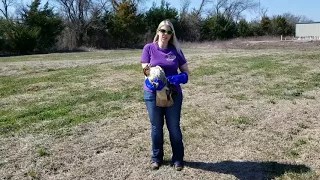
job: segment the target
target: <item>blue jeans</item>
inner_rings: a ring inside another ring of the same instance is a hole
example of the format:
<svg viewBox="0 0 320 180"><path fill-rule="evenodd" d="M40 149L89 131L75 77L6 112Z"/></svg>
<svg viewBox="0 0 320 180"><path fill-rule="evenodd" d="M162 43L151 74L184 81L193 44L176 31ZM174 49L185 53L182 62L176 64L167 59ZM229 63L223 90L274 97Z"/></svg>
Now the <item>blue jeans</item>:
<svg viewBox="0 0 320 180"><path fill-rule="evenodd" d="M166 121L167 128L169 132L170 141L172 149L172 163L176 164L177 163L183 166L184 148L182 139L182 135L180 127L180 123L181 109L183 97L183 93L179 93L173 97L174 103L171 107L160 107L156 106L156 94L148 91L144 91L144 101L145 101L151 124L152 153L152 161L162 163L164 154L163 151L164 136L163 134L164 118Z"/></svg>

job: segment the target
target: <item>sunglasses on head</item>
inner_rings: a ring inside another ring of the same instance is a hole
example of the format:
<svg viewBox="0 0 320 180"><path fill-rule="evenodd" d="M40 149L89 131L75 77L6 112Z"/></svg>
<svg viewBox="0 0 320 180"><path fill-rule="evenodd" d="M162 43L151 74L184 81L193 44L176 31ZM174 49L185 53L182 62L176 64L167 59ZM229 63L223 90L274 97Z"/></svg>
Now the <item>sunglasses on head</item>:
<svg viewBox="0 0 320 180"><path fill-rule="evenodd" d="M164 34L165 33L169 34L167 35L172 35L173 33L174 32L170 30L160 29L159 30L160 32Z"/></svg>

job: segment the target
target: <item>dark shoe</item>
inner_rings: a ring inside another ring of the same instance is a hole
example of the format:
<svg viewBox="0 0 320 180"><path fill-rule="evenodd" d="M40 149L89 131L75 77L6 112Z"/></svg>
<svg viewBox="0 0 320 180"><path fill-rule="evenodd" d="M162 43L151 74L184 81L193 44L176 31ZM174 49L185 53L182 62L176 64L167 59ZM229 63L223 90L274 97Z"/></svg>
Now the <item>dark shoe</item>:
<svg viewBox="0 0 320 180"><path fill-rule="evenodd" d="M177 163L173 165L175 166L174 167L176 171L181 171L183 169L183 165Z"/></svg>
<svg viewBox="0 0 320 180"><path fill-rule="evenodd" d="M158 170L160 166L160 163L156 162L153 162L151 166L152 170Z"/></svg>

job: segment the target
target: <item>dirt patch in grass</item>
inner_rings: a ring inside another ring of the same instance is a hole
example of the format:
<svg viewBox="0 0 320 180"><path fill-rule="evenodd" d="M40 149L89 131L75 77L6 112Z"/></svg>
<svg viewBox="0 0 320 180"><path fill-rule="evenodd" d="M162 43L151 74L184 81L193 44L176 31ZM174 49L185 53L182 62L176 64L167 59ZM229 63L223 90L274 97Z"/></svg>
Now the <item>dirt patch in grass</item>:
<svg viewBox="0 0 320 180"><path fill-rule="evenodd" d="M320 125L319 120L320 99L319 78L319 60L317 46L310 46L302 53L293 45L278 49L262 44L254 44L262 48L252 49L242 48L214 49L197 46L183 49L192 73L189 84L183 85L184 97L181 124L184 137L186 167L182 172L177 172L169 165L171 154L168 134L165 130L165 165L157 171L150 171L151 144L150 139L150 126L145 105L142 99L142 91L143 75L140 68L138 51L129 58L116 57L87 60L77 60L60 57L53 61L41 61L1 62L2 71L0 85L1 93L0 127L20 127L13 131L2 131L0 141L0 176L4 179L242 179L318 179L320 171L319 148ZM100 57L91 53L90 56ZM31 111L30 106L36 107Z"/></svg>

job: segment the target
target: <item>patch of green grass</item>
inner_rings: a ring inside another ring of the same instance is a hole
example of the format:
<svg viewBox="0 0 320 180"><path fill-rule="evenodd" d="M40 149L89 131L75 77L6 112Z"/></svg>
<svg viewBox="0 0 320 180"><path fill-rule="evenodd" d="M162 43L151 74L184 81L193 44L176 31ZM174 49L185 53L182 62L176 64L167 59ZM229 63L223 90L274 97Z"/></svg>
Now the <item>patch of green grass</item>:
<svg viewBox="0 0 320 180"><path fill-rule="evenodd" d="M245 117L240 117L236 118L232 118L231 121L232 122L236 125L248 125L252 124L252 122L249 118Z"/></svg>
<svg viewBox="0 0 320 180"><path fill-rule="evenodd" d="M288 64L284 64L276 61L271 57L265 58L260 59L259 58L249 61L248 66L249 64L249 66L248 70L253 71L257 71L254 73L265 76L267 78L275 78L281 76L297 79L303 79L303 74L308 71L308 68L304 66L293 66Z"/></svg>
<svg viewBox="0 0 320 180"><path fill-rule="evenodd" d="M309 68L306 67L301 65L302 66L286 66L282 68L282 74L287 76L293 79L299 79L303 80L305 78L304 75L307 71L308 73Z"/></svg>
<svg viewBox="0 0 320 180"><path fill-rule="evenodd" d="M214 116L211 115L207 110L201 109L195 106L196 107L189 106L185 106L182 110L183 117L186 119L193 119L190 121L185 122L183 126L181 127L184 132L184 137L187 139L191 139L208 138L209 134L214 126L218 123ZM211 138L213 138L213 137L209 137Z"/></svg>
<svg viewBox="0 0 320 180"><path fill-rule="evenodd" d="M261 90L258 92L262 95L275 96L279 96L283 93L282 88L282 86L278 83L272 86L266 87L266 89L261 91Z"/></svg>
<svg viewBox="0 0 320 180"><path fill-rule="evenodd" d="M104 87L97 88L90 86L90 80L104 70L95 65L91 65L83 67L67 68L44 72L39 76L33 76L29 75L20 77L12 76L0 78L0 94L1 98L18 95L23 94L30 94L30 97L38 96L35 98L30 98L26 100L20 100L15 104L8 102L6 108L0 109L0 134L6 134L28 129L32 132L45 130L58 129L62 127L74 125L84 122L95 120L100 118L126 115L131 112L122 110L125 108L123 104L132 101L139 102L143 101L142 94L142 89L141 84L125 83L125 90L106 91ZM123 69L138 69L136 64L131 66L120 66L119 71ZM55 93L53 98L46 96L46 89ZM59 92L55 91L60 88Z"/></svg>
<svg viewBox="0 0 320 180"><path fill-rule="evenodd" d="M40 157L46 156L50 155L49 154L46 150L45 148L38 146L38 153Z"/></svg>
<svg viewBox="0 0 320 180"><path fill-rule="evenodd" d="M249 66L248 69L251 70L256 70L271 71L278 71L281 66L279 63L271 60L269 56L269 58L265 58L257 57L258 58L253 58L249 60L248 65Z"/></svg>
<svg viewBox="0 0 320 180"><path fill-rule="evenodd" d="M231 98L233 99L240 100L238 101L243 100L248 100L249 98L244 94L234 94L236 95L231 95Z"/></svg>
<svg viewBox="0 0 320 180"><path fill-rule="evenodd" d="M303 139L300 139L295 142L294 143L294 147L300 147L308 143L307 142L307 141Z"/></svg>
<svg viewBox="0 0 320 180"><path fill-rule="evenodd" d="M49 68L45 70L48 72L55 71L56 71L58 70L53 68Z"/></svg>
<svg viewBox="0 0 320 180"><path fill-rule="evenodd" d="M198 107L187 106L182 109L182 115L183 113L185 117L191 117L192 119L192 121L188 122L188 125L191 127L196 127L200 125L204 125L208 123L208 122L212 122L212 118L208 111L200 109L196 108Z"/></svg>
<svg viewBox="0 0 320 180"><path fill-rule="evenodd" d="M277 103L275 99L271 99L267 101L272 104L276 104Z"/></svg>
<svg viewBox="0 0 320 180"><path fill-rule="evenodd" d="M60 53L44 54L32 55L16 56L4 57L0 58L0 62L10 62L29 61L48 61L67 60L65 59L72 60L82 60L86 59L90 60L99 59L129 58L131 58L134 56L140 57L142 50L137 49L139 50L114 50L99 52L86 52L66 53Z"/></svg>
<svg viewBox="0 0 320 180"><path fill-rule="evenodd" d="M131 64L127 65L123 65L117 66L113 66L112 69L117 70L126 71L130 70L140 72L142 73L142 69L141 64Z"/></svg>
<svg viewBox="0 0 320 180"><path fill-rule="evenodd" d="M197 81L193 83L195 83L195 85L200 86L206 86L213 85L208 82L202 81Z"/></svg>
<svg viewBox="0 0 320 180"><path fill-rule="evenodd" d="M295 141L291 147L286 153L287 156L293 158L297 158L299 157L301 153L300 152L304 145L305 146L308 142L308 141L304 139L299 139Z"/></svg>
<svg viewBox="0 0 320 180"><path fill-rule="evenodd" d="M301 89L297 89L299 88L295 89L286 89L284 92L284 96L286 97L290 97L288 98L293 97L297 97L302 96L302 93L305 92Z"/></svg>
<svg viewBox="0 0 320 180"><path fill-rule="evenodd" d="M233 68L231 69L238 69L238 71L242 69L242 73L247 73L245 72L251 71L253 72L253 76L263 76L267 78L275 78L279 76L287 76L291 78L300 79L301 79L304 73L308 72L308 68L304 66L300 65L295 66L290 64L280 63L282 62L278 60L282 58L283 57L278 57L267 55L257 55L259 56L254 56L234 57L230 58L227 62L229 66Z"/></svg>
<svg viewBox="0 0 320 180"><path fill-rule="evenodd" d="M215 63L208 63L207 62L208 66L202 66L192 71L192 75L193 74L197 75L195 76L213 75L219 72L228 72L232 76L244 74L249 72L253 72L255 76L259 75L260 76L264 76L267 78L273 78L280 75L283 75L287 65L284 64L278 61L278 57L267 55L256 55L254 56L243 56L233 57L221 56L216 58L215 61L219 63L219 67L214 67L210 65ZM291 72L290 70L287 71Z"/></svg>
<svg viewBox="0 0 320 180"><path fill-rule="evenodd" d="M24 65L23 65L21 69L21 70L26 71L28 71L32 70L32 67Z"/></svg>
<svg viewBox="0 0 320 180"><path fill-rule="evenodd" d="M320 87L320 73L314 73L310 76L312 77L309 79L310 86L313 87Z"/></svg>
<svg viewBox="0 0 320 180"><path fill-rule="evenodd" d="M214 75L220 72L227 71L228 68L226 67L220 67L206 66L203 66L196 68L193 70L191 75L195 77L199 77L206 76Z"/></svg>
<svg viewBox="0 0 320 180"><path fill-rule="evenodd" d="M280 58L285 58L285 56L276 58L272 56L257 56L255 57L241 57L238 63L242 68L247 66L247 70L254 71L254 76L264 76L269 83L263 84L259 91L260 95L265 95L272 96L277 98L286 99L293 99L303 97L303 93L318 87L320 87L320 73L308 73L309 68L305 66L301 65L294 65L285 63L281 63L281 61L276 61ZM281 78L286 79L281 82L272 83L272 79ZM308 54L304 54L307 55L303 58L310 60L310 56ZM305 98L313 99L315 98L305 96Z"/></svg>
<svg viewBox="0 0 320 180"><path fill-rule="evenodd" d="M27 174L30 178L35 179L37 178L37 173L33 171L29 171Z"/></svg>
<svg viewBox="0 0 320 180"><path fill-rule="evenodd" d="M236 67L240 67L238 66L245 67L251 69L258 69L265 68L276 67L273 65L277 65L273 62L275 59L275 57L266 55L255 55L253 56L246 56L228 57L224 57L224 61L229 60L227 61L230 66L234 65Z"/></svg>
<svg viewBox="0 0 320 180"><path fill-rule="evenodd" d="M292 149L287 152L287 156L294 158L298 158L300 154L297 150L293 149Z"/></svg>
<svg viewBox="0 0 320 180"><path fill-rule="evenodd" d="M304 92L311 90L315 88L320 87L320 73L317 73L309 75L309 77L304 77L304 79L302 79L295 81L286 81L280 82L270 85L260 92L263 95L273 96L284 99L294 99L302 96Z"/></svg>
<svg viewBox="0 0 320 180"><path fill-rule="evenodd" d="M312 172L300 173L290 172L286 173L283 175L279 177L275 178L275 180L319 180L320 176L315 173L313 170Z"/></svg>
<svg viewBox="0 0 320 180"><path fill-rule="evenodd" d="M230 72L229 71L230 76L235 76L248 73L248 72L252 72L252 76L263 76L267 78L272 78L282 73L281 70L282 64L278 62L276 58L272 56L262 55L258 55L254 56L248 56L230 57L232 58L225 57L222 60L220 57L220 61L224 61L223 62Z"/></svg>
<svg viewBox="0 0 320 180"><path fill-rule="evenodd" d="M248 127L252 125L253 125L253 120L247 117L237 117L235 118L231 118L227 120L227 124L228 123L235 127L239 129L244 130Z"/></svg>
<svg viewBox="0 0 320 180"><path fill-rule="evenodd" d="M82 83L87 82L87 78L98 70L96 66L87 66L85 67L69 68L57 70L55 71L51 71L46 74L42 76L12 77L4 77L0 78L0 97L6 97L12 95L18 94L22 94L28 92L33 92L46 89L51 88L56 84L58 86L68 86L68 84L74 82L78 83ZM41 83L47 83L43 86L40 86Z"/></svg>
<svg viewBox="0 0 320 180"><path fill-rule="evenodd" d="M0 110L0 134L5 134L21 130L30 129L30 131L37 131L35 124L42 122L46 122L39 131L46 130L44 129L51 130L58 129L66 126L75 125L84 122L90 121L101 118L113 116L122 116L129 112L123 110L125 106L108 104L108 102L118 102L121 104L130 101L138 101L142 95L141 87L134 86L123 91L110 92L94 89L85 89L77 91L72 91L68 94L62 95L57 98L52 102L43 103L40 99L39 103L27 104L21 109ZM77 109L81 109L81 111L77 111Z"/></svg>
<svg viewBox="0 0 320 180"><path fill-rule="evenodd" d="M274 162L270 162L264 165L266 166L264 167L268 172L268 179L273 179L282 180L291 179L312 180L316 180L317 176L314 171L313 171L308 167L304 165L290 164L282 164Z"/></svg>
<svg viewBox="0 0 320 180"><path fill-rule="evenodd" d="M295 53L290 55L286 55L289 56L286 58L292 59L296 59L311 60L316 60L320 61L320 53L318 52L303 52L301 53Z"/></svg>

